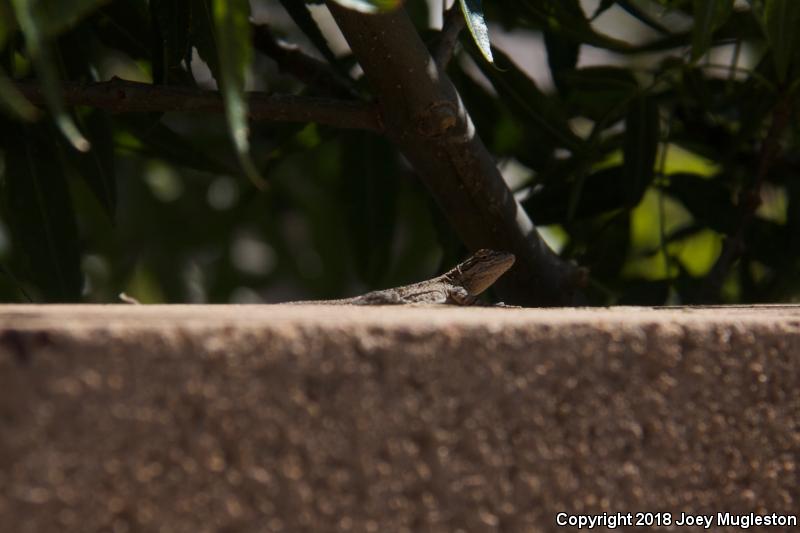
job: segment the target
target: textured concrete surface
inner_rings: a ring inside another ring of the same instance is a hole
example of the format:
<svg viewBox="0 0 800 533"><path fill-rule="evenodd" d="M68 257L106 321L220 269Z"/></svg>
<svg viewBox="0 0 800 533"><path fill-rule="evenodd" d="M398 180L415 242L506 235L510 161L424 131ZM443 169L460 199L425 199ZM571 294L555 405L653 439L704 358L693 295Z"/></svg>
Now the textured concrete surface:
<svg viewBox="0 0 800 533"><path fill-rule="evenodd" d="M0 307L0 532L38 532L487 531L576 531L556 526L557 515L659 512L679 521L681 514L750 513L787 516L800 515L800 307L785 306L755 308L550 310L275 306L121 306L47 307ZM702 531L703 527L652 526L619 530ZM752 527L750 531L798 531L798 527ZM715 524L714 531L743 531Z"/></svg>

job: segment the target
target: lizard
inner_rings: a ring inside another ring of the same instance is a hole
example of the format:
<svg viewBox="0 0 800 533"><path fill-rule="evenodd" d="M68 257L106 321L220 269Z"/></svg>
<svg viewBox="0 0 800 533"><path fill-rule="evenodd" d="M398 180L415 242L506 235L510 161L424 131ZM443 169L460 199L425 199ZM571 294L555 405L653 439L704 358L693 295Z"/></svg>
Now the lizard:
<svg viewBox="0 0 800 533"><path fill-rule="evenodd" d="M409 285L374 291L355 297L330 300L313 300L286 302L286 304L333 305L393 305L416 304L444 304L468 306L474 304L480 294L488 288L514 264L515 257L512 253L481 249L447 272L431 279Z"/></svg>

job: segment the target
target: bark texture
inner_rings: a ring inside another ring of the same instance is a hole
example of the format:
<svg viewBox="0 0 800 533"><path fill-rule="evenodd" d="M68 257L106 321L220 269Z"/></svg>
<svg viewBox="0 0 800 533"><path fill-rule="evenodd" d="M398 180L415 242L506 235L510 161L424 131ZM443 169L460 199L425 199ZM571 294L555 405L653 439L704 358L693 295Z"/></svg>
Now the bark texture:
<svg viewBox="0 0 800 533"><path fill-rule="evenodd" d="M498 285L499 291L507 303L532 306L551 305L567 305L575 302L577 289L582 277L575 267L562 261L541 238L532 222L505 183L491 155L481 140L455 88L446 73L436 64L405 11L401 9L385 14L366 15L340 7L334 2L328 2L328 6L359 62L378 101L386 134L395 142L435 198L447 218L464 243L471 249L490 248L515 253L517 261L513 269Z"/></svg>

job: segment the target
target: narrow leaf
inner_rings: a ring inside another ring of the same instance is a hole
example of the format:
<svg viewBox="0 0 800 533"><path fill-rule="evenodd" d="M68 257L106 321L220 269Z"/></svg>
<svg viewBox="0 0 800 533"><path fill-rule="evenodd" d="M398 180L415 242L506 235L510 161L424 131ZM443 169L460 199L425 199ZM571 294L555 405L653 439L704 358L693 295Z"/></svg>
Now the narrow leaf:
<svg viewBox="0 0 800 533"><path fill-rule="evenodd" d="M147 5L143 2L113 2L101 8L91 21L93 33L105 45L114 49L120 50L134 59L150 59L150 20ZM200 4L205 2L196 2Z"/></svg>
<svg viewBox="0 0 800 533"><path fill-rule="evenodd" d="M732 11L733 5L733 0L694 0L694 23L692 32L692 50L691 57L693 62L704 55L711 45L714 31L725 23Z"/></svg>
<svg viewBox="0 0 800 533"><path fill-rule="evenodd" d="M459 0L462 11L464 15L467 27L474 41L484 58L490 63L494 62L491 49L491 45L488 32L488 28L485 21L482 7L481 0Z"/></svg>
<svg viewBox="0 0 800 533"><path fill-rule="evenodd" d="M245 80L250 67L252 56L252 45L251 28L249 20L250 8L248 0L214 0L214 20L217 33L220 73L221 89L225 106L229 132L231 136L242 168L248 177L255 186L262 189L267 185L258 172L249 155L248 107L245 92Z"/></svg>
<svg viewBox="0 0 800 533"><path fill-rule="evenodd" d="M92 150L87 153L68 151L67 155L77 170L81 178L85 180L90 189L110 218L114 218L117 203L113 135L111 126L104 111L94 110L86 116L80 118L81 125L90 135L93 140Z"/></svg>
<svg viewBox="0 0 800 533"><path fill-rule="evenodd" d="M190 56L191 50L189 38L191 7L188 0L150 0L151 18L156 39L156 44L153 48L153 75L155 83L166 83L177 81L172 79L175 74L182 72L181 63Z"/></svg>
<svg viewBox="0 0 800 533"><path fill-rule="evenodd" d="M609 124L621 118L628 106L624 103L639 90L637 82L634 76L629 70L616 67L598 66L563 72L559 75L559 87L566 96L565 102L572 113L585 116L593 120L602 120Z"/></svg>
<svg viewBox="0 0 800 533"><path fill-rule="evenodd" d="M309 39L320 53L331 63L335 64L337 60L336 56L330 48L328 44L327 40L320 30L316 22L312 16L307 5L296 0L280 0L280 3L295 23Z"/></svg>
<svg viewBox="0 0 800 533"><path fill-rule="evenodd" d="M23 3L28 4L45 39L53 38L71 27L98 8L110 0L23 0ZM12 2L19 3L19 0L12 0Z"/></svg>
<svg viewBox="0 0 800 533"><path fill-rule="evenodd" d="M80 297L82 281L77 227L65 176L54 145L44 140L53 135L43 127L22 127L4 126L1 141L7 150L4 194L12 237L12 244L22 260L26 277L41 289L47 301L77 301Z"/></svg>
<svg viewBox="0 0 800 533"><path fill-rule="evenodd" d="M618 165L597 171L587 176L579 183L562 179L535 190L523 204L534 220L535 224L555 224L563 222L565 219L580 220L591 218L600 214L624 208L627 203L626 199L624 169Z"/></svg>
<svg viewBox="0 0 800 533"><path fill-rule="evenodd" d="M643 95L632 102L626 118L626 127L624 141L624 184L629 207L637 204L654 177L654 168L659 139L660 128L658 106L653 98Z"/></svg>
<svg viewBox="0 0 800 533"><path fill-rule="evenodd" d="M205 150L192 144L190 140L176 133L161 122L159 118L146 115L129 114L115 118L115 124L125 131L125 135L118 142L121 148L144 153L153 157L165 159L176 165L202 172L207 172L221 174L234 174L236 169L224 165L215 159Z"/></svg>
<svg viewBox="0 0 800 533"><path fill-rule="evenodd" d="M491 68L484 62L477 63L497 91L505 105L521 119L552 136L558 145L571 149L575 149L583 142L571 129L562 110L558 104L558 99L544 94L537 86L534 81L523 72L503 51L495 49L495 54L498 59L497 63L502 69Z"/></svg>
<svg viewBox="0 0 800 533"><path fill-rule="evenodd" d="M16 22L10 5L7 0L0 0L0 48L2 48L8 38L16 28Z"/></svg>
<svg viewBox="0 0 800 533"><path fill-rule="evenodd" d="M724 177L720 175L710 178L693 174L681 173L670 175L665 191L683 204L697 221L720 233L727 233L733 231L736 225L738 213L737 209L732 200L734 196Z"/></svg>
<svg viewBox="0 0 800 533"><path fill-rule="evenodd" d="M519 0L519 8L525 17L536 23L541 27L560 34L578 44L586 44L627 54L635 49L631 44L596 31L586 18L579 0Z"/></svg>
<svg viewBox="0 0 800 533"><path fill-rule="evenodd" d="M616 3L615 0L601 0L598 5L591 17L591 21L595 19L601 15Z"/></svg>
<svg viewBox="0 0 800 533"><path fill-rule="evenodd" d="M393 10L402 5L402 0L332 0L336 3L346 8L365 13L376 13Z"/></svg>
<svg viewBox="0 0 800 533"><path fill-rule="evenodd" d="M348 204L347 213L358 273L369 286L378 286L388 270L394 239L398 176L399 167L395 148L387 139L367 133L350 133L344 139L344 160L342 165L343 201Z"/></svg>
<svg viewBox="0 0 800 533"><path fill-rule="evenodd" d="M798 46L797 34L800 29L800 3L796 0L766 0L764 12L764 24L767 40L771 47L778 78L781 82L785 80L793 56Z"/></svg>
<svg viewBox="0 0 800 533"><path fill-rule="evenodd" d="M191 44L196 48L199 56L208 66L215 80L220 84L222 77L220 69L219 55L217 39L217 33L214 22L214 8L212 4L213 0L202 0L191 3L192 11L190 33Z"/></svg>
<svg viewBox="0 0 800 533"><path fill-rule="evenodd" d="M36 107L31 104L16 88L13 83L6 75L4 71L0 67L0 107L10 115L29 122L35 120L38 114Z"/></svg>
<svg viewBox="0 0 800 533"><path fill-rule="evenodd" d="M618 0L617 3L621 9L647 26L662 34L667 35L671 34L670 30L660 23L652 16L643 9L629 0Z"/></svg>
<svg viewBox="0 0 800 533"><path fill-rule="evenodd" d="M62 98L61 84L56 65L51 55L50 46L43 28L46 24L47 17L37 15L34 11L35 4L25 0L12 0L18 22L25 36L31 58L37 73L48 107L53 115L56 123L64 135L77 150L85 152L89 150L91 144L80 132L67 111Z"/></svg>
<svg viewBox="0 0 800 533"><path fill-rule="evenodd" d="M580 46L572 41L565 39L559 34L548 31L544 31L544 38L547 54L548 65L554 82L560 93L564 94L566 90L566 86L562 81L562 73L573 70L577 64L579 54Z"/></svg>

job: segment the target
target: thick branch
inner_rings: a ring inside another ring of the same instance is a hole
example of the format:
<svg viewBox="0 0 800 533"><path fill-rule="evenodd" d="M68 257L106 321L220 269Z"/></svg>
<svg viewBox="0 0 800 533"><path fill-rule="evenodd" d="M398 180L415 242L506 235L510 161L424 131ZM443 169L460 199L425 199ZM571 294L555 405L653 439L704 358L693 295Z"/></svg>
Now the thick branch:
<svg viewBox="0 0 800 533"><path fill-rule="evenodd" d="M64 83L63 96L66 103L72 105L83 105L107 110L113 113L180 112L220 113L224 112L223 100L218 92L178 86L153 85L114 78L110 81L82 84ZM285 95L270 95L262 93L248 93L249 116L253 121L312 122L342 128L368 130L378 132L382 131L379 115L374 105L353 101ZM41 88L36 82L17 82L17 87L32 103L41 106L45 103Z"/></svg>
<svg viewBox="0 0 800 533"><path fill-rule="evenodd" d="M454 86L430 55L404 9L378 15L364 15L341 7L329 0L327 5L349 43L378 99L387 135L396 143L430 190L464 243L473 250L485 247L512 252L518 257L515 266L499 285L501 295L507 302L525 305L560 305L574 303L576 286L581 278L573 267L563 262L542 240L533 224L503 180L491 155L477 134L470 118Z"/></svg>

